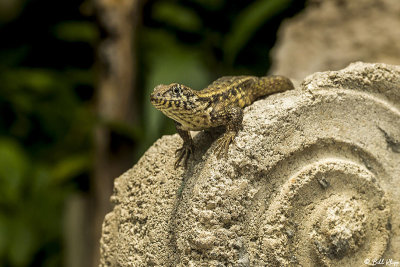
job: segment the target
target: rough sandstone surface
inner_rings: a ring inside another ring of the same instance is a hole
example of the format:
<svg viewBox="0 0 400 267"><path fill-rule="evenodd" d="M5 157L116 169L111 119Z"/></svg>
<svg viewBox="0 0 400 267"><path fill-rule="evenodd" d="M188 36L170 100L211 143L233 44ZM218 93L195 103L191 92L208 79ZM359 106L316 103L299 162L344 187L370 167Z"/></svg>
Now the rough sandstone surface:
<svg viewBox="0 0 400 267"><path fill-rule="evenodd" d="M400 1L396 0L307 0L307 8L293 18L286 20L280 28L278 36L278 41L272 54L273 64L270 72L288 76L292 78L301 80L308 75L317 71L338 70L343 68L352 62L358 61L371 62L383 62L389 64L400 65Z"/></svg>
<svg viewBox="0 0 400 267"><path fill-rule="evenodd" d="M238 134L235 145L231 145L227 159L217 160L212 153L217 136L204 131L195 136L196 151L187 170L174 170L174 150L183 143L177 135L162 137L146 152L136 165L115 181L114 210L105 217L101 242L101 266L287 266L291 264L306 266L363 266L364 262L379 258L400 260L400 67L381 64L355 63L340 71L316 73L306 78L296 90L274 95L256 102L245 110L243 130Z"/></svg>

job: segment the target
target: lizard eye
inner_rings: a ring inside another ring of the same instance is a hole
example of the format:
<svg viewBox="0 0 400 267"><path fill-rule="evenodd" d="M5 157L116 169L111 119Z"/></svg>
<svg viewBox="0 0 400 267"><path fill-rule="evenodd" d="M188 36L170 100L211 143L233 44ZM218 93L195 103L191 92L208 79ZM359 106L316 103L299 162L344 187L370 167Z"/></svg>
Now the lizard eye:
<svg viewBox="0 0 400 267"><path fill-rule="evenodd" d="M173 88L173 92L174 94L179 95L181 92L180 88L177 86Z"/></svg>

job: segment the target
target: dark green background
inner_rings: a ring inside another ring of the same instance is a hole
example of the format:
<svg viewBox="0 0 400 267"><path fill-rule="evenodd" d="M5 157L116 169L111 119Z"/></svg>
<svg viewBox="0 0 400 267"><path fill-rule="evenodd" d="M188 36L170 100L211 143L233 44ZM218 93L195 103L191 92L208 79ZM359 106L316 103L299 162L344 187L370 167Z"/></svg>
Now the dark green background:
<svg viewBox="0 0 400 267"><path fill-rule="evenodd" d="M96 83L98 79L96 69L96 47L102 37L90 2L77 0L10 0L0 4L0 201L0 266L62 266L65 260L65 204L70 195L79 192L90 195L91 189L89 178L92 172L94 155L93 128L100 123L95 110ZM161 135L174 133L173 123L149 105L148 97L154 86L160 83L180 82L199 90L220 76L241 74L264 75L270 66L270 49L275 43L277 29L284 18L293 16L303 8L305 1L283 0L233 1L215 0L191 0L169 1L145 1L137 31L136 58L138 81L135 85L138 89L138 122L134 125L126 125L121 128L129 134L123 135L134 144L135 152L131 156L133 165L145 150Z"/></svg>

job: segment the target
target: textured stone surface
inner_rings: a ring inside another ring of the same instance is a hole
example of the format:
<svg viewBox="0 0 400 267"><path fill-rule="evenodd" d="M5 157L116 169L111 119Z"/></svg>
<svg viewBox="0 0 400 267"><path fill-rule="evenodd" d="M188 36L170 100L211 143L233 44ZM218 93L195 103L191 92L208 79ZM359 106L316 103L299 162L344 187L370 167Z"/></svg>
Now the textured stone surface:
<svg viewBox="0 0 400 267"><path fill-rule="evenodd" d="M292 18L285 21L279 31L277 44L272 55L274 64L271 69L271 73L277 73L301 80L306 76L317 71L336 70L342 69L350 63L355 61L378 62L400 65L400 1L396 0L309 0L307 8L303 12Z"/></svg>
<svg viewBox="0 0 400 267"><path fill-rule="evenodd" d="M317 73L306 78L296 90L274 95L256 102L245 110L244 125L230 149L227 159L217 160L211 152L215 145L216 134L201 132L195 136L196 151L186 170L173 170L174 150L182 144L178 135L162 137L147 151L136 165L115 181L114 210L105 217L101 242L101 266L285 266L292 264L306 266L362 266L365 259L385 258L400 261L400 67L378 64L354 63L342 71Z"/></svg>

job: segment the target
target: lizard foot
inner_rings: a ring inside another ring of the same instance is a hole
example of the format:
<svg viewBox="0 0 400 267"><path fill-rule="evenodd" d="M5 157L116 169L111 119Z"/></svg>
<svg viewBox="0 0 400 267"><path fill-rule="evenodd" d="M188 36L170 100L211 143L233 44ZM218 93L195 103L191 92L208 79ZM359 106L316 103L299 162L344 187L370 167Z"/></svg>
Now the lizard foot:
<svg viewBox="0 0 400 267"><path fill-rule="evenodd" d="M234 142L234 139L236 135L236 132L230 131L232 132L227 132L221 137L217 140L217 144L215 148L214 152L216 155L217 159L220 159L223 155L226 159L228 153L229 145Z"/></svg>
<svg viewBox="0 0 400 267"><path fill-rule="evenodd" d="M177 169L182 161L183 159L183 164L186 169L187 165L187 162L190 156L193 152L194 151L194 147L190 145L188 145L184 143L183 146L175 151L175 155L177 158L176 162L175 160L174 168Z"/></svg>

